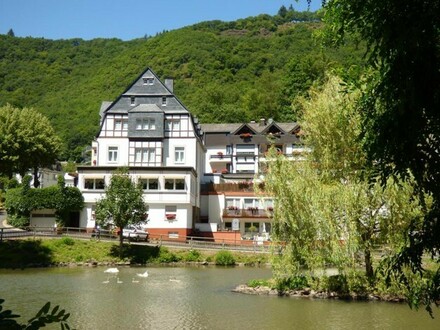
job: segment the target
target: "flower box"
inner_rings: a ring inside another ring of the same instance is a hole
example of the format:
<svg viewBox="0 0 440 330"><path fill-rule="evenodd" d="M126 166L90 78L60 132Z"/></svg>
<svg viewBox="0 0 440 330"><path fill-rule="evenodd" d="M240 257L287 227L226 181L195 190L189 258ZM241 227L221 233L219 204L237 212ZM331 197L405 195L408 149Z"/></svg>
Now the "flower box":
<svg viewBox="0 0 440 330"><path fill-rule="evenodd" d="M176 214L166 214L166 219L169 220L175 220L176 218Z"/></svg>

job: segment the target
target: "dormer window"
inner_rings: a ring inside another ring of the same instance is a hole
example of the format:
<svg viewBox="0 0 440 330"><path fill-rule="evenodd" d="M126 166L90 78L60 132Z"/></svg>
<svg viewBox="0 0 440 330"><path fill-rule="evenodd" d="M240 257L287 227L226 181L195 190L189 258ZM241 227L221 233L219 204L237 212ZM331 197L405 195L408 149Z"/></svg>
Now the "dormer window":
<svg viewBox="0 0 440 330"><path fill-rule="evenodd" d="M135 101L136 103L136 98L133 96L131 96L130 99L130 105L134 106L136 104Z"/></svg>
<svg viewBox="0 0 440 330"><path fill-rule="evenodd" d="M153 85L154 81L154 78L147 78L146 77L142 78L143 80L143 84L146 85Z"/></svg>
<svg viewBox="0 0 440 330"><path fill-rule="evenodd" d="M162 106L166 106L167 104L167 98L166 97L162 97Z"/></svg>

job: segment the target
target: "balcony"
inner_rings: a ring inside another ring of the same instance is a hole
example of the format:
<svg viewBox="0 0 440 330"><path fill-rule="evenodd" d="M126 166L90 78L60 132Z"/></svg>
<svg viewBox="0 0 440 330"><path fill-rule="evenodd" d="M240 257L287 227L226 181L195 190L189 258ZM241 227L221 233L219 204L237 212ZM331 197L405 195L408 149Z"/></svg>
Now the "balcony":
<svg viewBox="0 0 440 330"><path fill-rule="evenodd" d="M254 192L254 186L253 182L238 182L236 183L221 183L215 184L211 183L202 185L202 192ZM265 184L261 183L260 183L261 186L258 188L263 189Z"/></svg>
<svg viewBox="0 0 440 330"><path fill-rule="evenodd" d="M218 154L210 155L210 162L223 162L230 163L232 160L232 155L225 155L221 153L216 153Z"/></svg>
<svg viewBox="0 0 440 330"><path fill-rule="evenodd" d="M243 209L241 209L237 207L230 207L232 206L225 208L223 211L223 217L226 218L244 218L242 217L249 218L272 218L273 214L273 210L271 208L265 209L263 209L255 207L250 207Z"/></svg>

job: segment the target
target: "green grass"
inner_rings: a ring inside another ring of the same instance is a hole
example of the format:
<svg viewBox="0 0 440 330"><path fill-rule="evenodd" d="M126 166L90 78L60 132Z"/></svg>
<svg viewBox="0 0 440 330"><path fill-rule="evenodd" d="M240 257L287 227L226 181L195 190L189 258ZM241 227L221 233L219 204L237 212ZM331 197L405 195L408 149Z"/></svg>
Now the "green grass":
<svg viewBox="0 0 440 330"><path fill-rule="evenodd" d="M130 244L124 244L121 252L118 243L90 240L78 240L67 237L57 239L17 240L0 242L0 268L19 268L31 266L45 266L63 263L97 262L102 263L120 263L145 264L149 263L154 264L180 262L216 262L216 264L227 264L242 263L248 265L257 265L266 263L269 257L265 255L238 253L230 253L229 251L207 252L193 249L187 250L170 249L164 246L160 247Z"/></svg>

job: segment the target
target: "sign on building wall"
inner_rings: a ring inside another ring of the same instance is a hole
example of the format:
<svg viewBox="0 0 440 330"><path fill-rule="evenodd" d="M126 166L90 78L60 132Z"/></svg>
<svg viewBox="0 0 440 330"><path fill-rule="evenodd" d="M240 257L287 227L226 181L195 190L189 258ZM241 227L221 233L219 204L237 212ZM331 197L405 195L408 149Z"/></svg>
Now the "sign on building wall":
<svg viewBox="0 0 440 330"><path fill-rule="evenodd" d="M237 231L240 230L240 223L239 219L235 218L232 221L232 229L233 231Z"/></svg>

